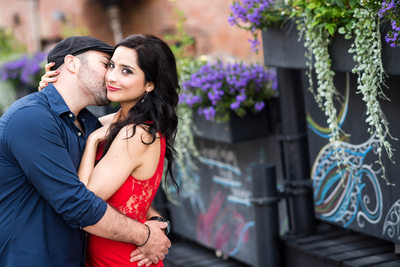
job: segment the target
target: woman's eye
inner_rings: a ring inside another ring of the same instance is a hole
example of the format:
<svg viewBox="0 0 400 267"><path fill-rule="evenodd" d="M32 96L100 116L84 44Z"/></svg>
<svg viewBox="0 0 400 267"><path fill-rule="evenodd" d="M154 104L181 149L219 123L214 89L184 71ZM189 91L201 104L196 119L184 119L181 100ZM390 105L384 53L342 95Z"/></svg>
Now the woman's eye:
<svg viewBox="0 0 400 267"><path fill-rule="evenodd" d="M122 72L125 74L132 74L132 71L129 69L125 68L121 70L123 71Z"/></svg>
<svg viewBox="0 0 400 267"><path fill-rule="evenodd" d="M108 62L108 66L107 64L108 68L114 68L114 64L110 62L109 64Z"/></svg>

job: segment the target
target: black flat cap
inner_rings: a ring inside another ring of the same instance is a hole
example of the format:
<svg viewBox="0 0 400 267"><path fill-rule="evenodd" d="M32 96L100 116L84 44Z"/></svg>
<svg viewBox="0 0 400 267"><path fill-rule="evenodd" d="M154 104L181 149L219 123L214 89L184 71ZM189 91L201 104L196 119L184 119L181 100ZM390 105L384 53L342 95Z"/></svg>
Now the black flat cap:
<svg viewBox="0 0 400 267"><path fill-rule="evenodd" d="M54 48L49 51L47 58L48 62L55 62L55 65L50 69L54 70L63 64L65 56L70 55L77 55L90 50L94 50L107 53L111 55L114 51L114 47L103 42L95 38L88 36L73 36L65 39L58 43Z"/></svg>

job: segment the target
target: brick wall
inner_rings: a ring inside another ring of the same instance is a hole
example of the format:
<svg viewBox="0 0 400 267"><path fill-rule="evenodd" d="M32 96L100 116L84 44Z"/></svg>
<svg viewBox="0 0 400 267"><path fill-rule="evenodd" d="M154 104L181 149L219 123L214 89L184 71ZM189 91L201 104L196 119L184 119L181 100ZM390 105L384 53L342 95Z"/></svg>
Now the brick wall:
<svg viewBox="0 0 400 267"><path fill-rule="evenodd" d="M176 20L174 9L177 8L183 11L186 17L185 28L188 33L196 39L195 51L197 55L212 54L224 57L234 56L241 59L262 62L262 51L258 54L253 53L247 40L251 37L247 32L229 25L227 19L230 13L229 6L233 0L174 0L121 0L119 9L122 31L124 36L135 33L151 33L160 37L174 32ZM113 36L105 8L94 0L38 0L40 37L43 43L61 38L64 32L79 34L84 33L83 29L87 29L88 34L113 44ZM0 0L0 25L13 28L16 36L20 41L26 44L29 51L34 52L32 10L28 0ZM67 22L67 26L63 26L63 15Z"/></svg>

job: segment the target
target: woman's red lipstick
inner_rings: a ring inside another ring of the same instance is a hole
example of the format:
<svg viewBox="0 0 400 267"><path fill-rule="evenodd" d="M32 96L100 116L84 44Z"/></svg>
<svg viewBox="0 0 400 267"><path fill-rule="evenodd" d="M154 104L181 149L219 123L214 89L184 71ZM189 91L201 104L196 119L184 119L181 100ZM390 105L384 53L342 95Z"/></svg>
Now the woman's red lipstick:
<svg viewBox="0 0 400 267"><path fill-rule="evenodd" d="M110 86L107 86L107 89L110 91L117 91L121 89Z"/></svg>

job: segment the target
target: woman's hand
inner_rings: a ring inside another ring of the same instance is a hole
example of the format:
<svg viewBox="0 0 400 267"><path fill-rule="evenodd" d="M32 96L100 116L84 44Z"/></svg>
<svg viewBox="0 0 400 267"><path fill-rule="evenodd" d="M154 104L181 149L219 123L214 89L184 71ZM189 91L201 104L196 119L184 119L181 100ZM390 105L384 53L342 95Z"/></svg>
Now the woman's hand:
<svg viewBox="0 0 400 267"><path fill-rule="evenodd" d="M121 117L121 110L119 110L119 111L113 114L112 121L111 119L103 126L91 133L89 137L91 140L89 141L95 142L96 145L102 141L104 141L105 140L109 130L111 124L116 123Z"/></svg>
<svg viewBox="0 0 400 267"><path fill-rule="evenodd" d="M97 146L100 142L105 140L109 130L110 125L106 125L99 128L90 134L88 138L88 142L89 142Z"/></svg>
<svg viewBox="0 0 400 267"><path fill-rule="evenodd" d="M53 62L51 62L45 65L45 69L46 73L41 77L41 81L39 83L38 91L40 91L45 87L47 86L49 82L53 82L57 81L57 78L54 76L56 76L60 73L59 72L58 70L52 71L50 69L55 63Z"/></svg>

